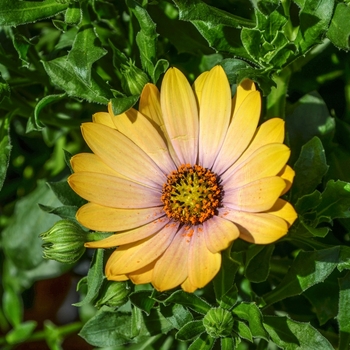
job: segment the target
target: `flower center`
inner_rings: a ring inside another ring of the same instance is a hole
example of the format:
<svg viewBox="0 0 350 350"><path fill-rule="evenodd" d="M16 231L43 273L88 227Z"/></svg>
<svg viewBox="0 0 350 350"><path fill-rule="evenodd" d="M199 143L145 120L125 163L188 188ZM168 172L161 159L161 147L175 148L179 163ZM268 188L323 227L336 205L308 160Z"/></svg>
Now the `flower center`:
<svg viewBox="0 0 350 350"><path fill-rule="evenodd" d="M164 204L163 208L168 217L185 224L197 224L202 223L214 215L221 202L222 196L222 188L219 184L218 176L210 170L198 165L193 166L186 164L180 166L177 170L168 175L167 182L163 185L162 196L161 198Z"/></svg>

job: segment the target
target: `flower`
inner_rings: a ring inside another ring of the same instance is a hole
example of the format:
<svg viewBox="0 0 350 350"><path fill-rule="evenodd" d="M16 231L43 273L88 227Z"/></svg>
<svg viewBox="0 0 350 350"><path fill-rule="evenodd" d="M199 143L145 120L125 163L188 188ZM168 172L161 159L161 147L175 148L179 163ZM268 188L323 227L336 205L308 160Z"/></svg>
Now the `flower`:
<svg viewBox="0 0 350 350"><path fill-rule="evenodd" d="M108 248L117 247L106 263L105 272L108 279L118 281L130 279L136 284L151 283L159 291L169 290L180 285L187 293L207 285L214 277L221 267L221 251L229 247L233 240L240 238L249 242L264 244L273 242L284 236L296 218L296 213L291 204L280 198L290 187L295 173L286 163L290 155L290 149L282 143L284 138L284 122L278 118L270 119L257 128L261 110L261 98L252 81L246 79L237 87L237 91L232 100L230 86L222 66L216 66L211 71L201 74L191 87L183 74L177 68L171 68L166 72L159 92L155 85L147 83L140 96L139 111L131 109L120 115L114 116L109 104L109 112L101 112L93 115L93 122L82 124L82 135L93 153L78 154L70 160L75 173L69 177L68 182L74 191L89 202L77 211L77 220L91 230L116 232L109 237L99 241L86 243L88 248Z"/></svg>

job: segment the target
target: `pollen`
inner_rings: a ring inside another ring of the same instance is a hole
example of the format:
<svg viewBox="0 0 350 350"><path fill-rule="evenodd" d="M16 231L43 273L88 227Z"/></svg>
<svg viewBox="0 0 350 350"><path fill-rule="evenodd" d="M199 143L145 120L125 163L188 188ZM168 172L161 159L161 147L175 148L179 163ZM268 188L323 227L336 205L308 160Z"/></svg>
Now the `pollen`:
<svg viewBox="0 0 350 350"><path fill-rule="evenodd" d="M183 164L179 168L168 175L166 184L164 182L161 199L164 205L163 209L169 218L171 218L186 225L195 225L200 224L214 216L217 212L217 208L220 207L223 194L222 188L219 177L210 170L198 165Z"/></svg>

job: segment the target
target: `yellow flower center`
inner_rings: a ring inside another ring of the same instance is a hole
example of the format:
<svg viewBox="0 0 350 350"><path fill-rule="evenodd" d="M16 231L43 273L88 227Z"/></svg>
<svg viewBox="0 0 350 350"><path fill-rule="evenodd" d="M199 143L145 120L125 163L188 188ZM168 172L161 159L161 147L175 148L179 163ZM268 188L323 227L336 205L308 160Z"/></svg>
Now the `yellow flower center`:
<svg viewBox="0 0 350 350"><path fill-rule="evenodd" d="M199 165L190 166L188 163L180 166L177 170L168 175L167 182L163 185L162 196L161 198L164 204L163 208L168 217L185 224L189 224L193 225L202 223L214 215L221 202L222 194L222 188L219 184L219 180L217 175L211 171Z"/></svg>

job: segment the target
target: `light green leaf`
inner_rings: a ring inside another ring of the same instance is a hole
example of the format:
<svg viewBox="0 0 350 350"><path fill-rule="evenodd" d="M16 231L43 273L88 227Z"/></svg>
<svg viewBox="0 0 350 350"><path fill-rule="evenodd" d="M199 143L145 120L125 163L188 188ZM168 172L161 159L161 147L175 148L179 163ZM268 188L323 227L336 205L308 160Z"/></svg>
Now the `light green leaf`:
<svg viewBox="0 0 350 350"><path fill-rule="evenodd" d="M37 325L37 321L27 321L18 325L8 333L7 333L5 338L7 342L8 343L12 345L12 344L16 344L23 343L30 337Z"/></svg>
<svg viewBox="0 0 350 350"><path fill-rule="evenodd" d="M205 328L202 320L197 320L186 323L175 335L175 338L182 341L188 341L192 340L196 338L205 331Z"/></svg>
<svg viewBox="0 0 350 350"><path fill-rule="evenodd" d="M274 343L281 348L287 350L308 350L313 349L332 350L333 348L326 338L325 338L314 328L308 323L303 323L297 322L286 317L264 316L264 325Z"/></svg>
<svg viewBox="0 0 350 350"><path fill-rule="evenodd" d="M183 306L179 304L170 305L168 306L163 306L161 303L160 308L161 312L164 317L172 324L173 328L178 329L182 327L187 323L193 320L193 317L191 313L188 309Z"/></svg>
<svg viewBox="0 0 350 350"><path fill-rule="evenodd" d="M16 292L12 286L5 285L2 297L3 310L6 317L10 324L15 328L20 325L23 315L23 304L21 296L18 292Z"/></svg>
<svg viewBox="0 0 350 350"><path fill-rule="evenodd" d="M338 3L335 10L329 29L327 33L327 36L332 42L337 47L347 51L350 49L349 38L350 40L350 8L349 4L342 3Z"/></svg>
<svg viewBox="0 0 350 350"><path fill-rule="evenodd" d="M206 333L202 333L188 348L188 350L211 350L213 347L215 343L215 339L207 334Z"/></svg>

